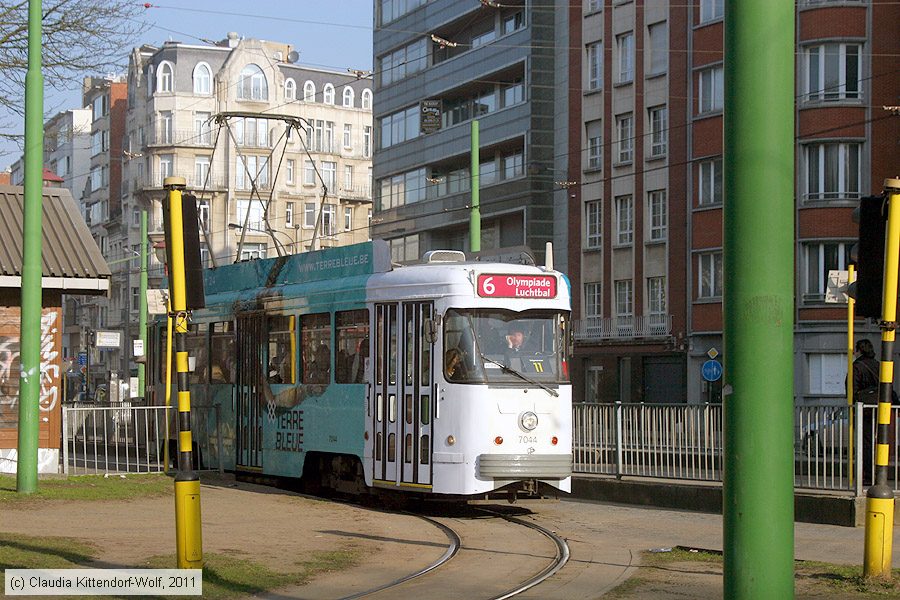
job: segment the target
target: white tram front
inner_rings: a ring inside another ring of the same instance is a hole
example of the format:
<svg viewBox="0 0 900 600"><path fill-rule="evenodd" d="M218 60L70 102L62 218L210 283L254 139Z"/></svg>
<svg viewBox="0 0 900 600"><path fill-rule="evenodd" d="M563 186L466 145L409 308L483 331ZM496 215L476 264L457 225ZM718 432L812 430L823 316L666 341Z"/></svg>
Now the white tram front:
<svg viewBox="0 0 900 600"><path fill-rule="evenodd" d="M496 263L462 262L462 253L435 253L424 263L373 275L367 283L367 300L374 314L368 377L364 467L366 483L375 487L423 491L443 495L478 496L501 490L537 492L537 481L568 493L571 483L571 388L568 369L570 330L570 293L568 281L562 273L541 267Z"/></svg>

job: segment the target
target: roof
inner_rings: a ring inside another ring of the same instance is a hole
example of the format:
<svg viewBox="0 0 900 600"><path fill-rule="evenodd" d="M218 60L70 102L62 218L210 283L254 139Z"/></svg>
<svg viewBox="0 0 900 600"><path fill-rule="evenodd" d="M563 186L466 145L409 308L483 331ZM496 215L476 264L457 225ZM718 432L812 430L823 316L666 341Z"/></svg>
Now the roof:
<svg viewBox="0 0 900 600"><path fill-rule="evenodd" d="M110 270L82 217L80 212L69 191L64 188L42 188L42 289L64 290L70 293L105 294L109 287ZM23 255L24 188L20 186L0 185L0 288L21 287Z"/></svg>
<svg viewBox="0 0 900 600"><path fill-rule="evenodd" d="M44 182L63 183L65 180L49 169L44 167L42 177Z"/></svg>

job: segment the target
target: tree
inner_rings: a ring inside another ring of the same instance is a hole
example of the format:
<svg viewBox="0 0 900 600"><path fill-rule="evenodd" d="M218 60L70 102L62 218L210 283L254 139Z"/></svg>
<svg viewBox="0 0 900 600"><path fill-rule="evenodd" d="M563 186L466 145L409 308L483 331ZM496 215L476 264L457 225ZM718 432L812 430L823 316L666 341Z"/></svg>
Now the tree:
<svg viewBox="0 0 900 600"><path fill-rule="evenodd" d="M42 8L42 65L45 87L60 91L80 89L83 76L109 73L120 70L128 59L128 49L138 35L147 28L147 24L141 17L146 8L139 3L127 0L44 0ZM24 82L27 69L28 31L28 0L0 0L0 113L5 123L0 123L0 141L21 141L20 127L11 128L9 121L24 115Z"/></svg>

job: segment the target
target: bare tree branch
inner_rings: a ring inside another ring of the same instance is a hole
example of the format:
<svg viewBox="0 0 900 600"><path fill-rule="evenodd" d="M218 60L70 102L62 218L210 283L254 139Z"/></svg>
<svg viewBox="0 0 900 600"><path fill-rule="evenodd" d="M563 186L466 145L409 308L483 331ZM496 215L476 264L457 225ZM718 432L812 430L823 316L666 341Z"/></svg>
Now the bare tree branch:
<svg viewBox="0 0 900 600"><path fill-rule="evenodd" d="M147 24L141 19L144 9L140 3L128 0L45 0L42 10L42 69L45 86L58 90L80 89L83 77L121 71L127 63L129 49L139 34L147 29ZM9 123L24 116L24 81L27 68L28 0L0 0L0 140L19 139L19 134L10 133Z"/></svg>

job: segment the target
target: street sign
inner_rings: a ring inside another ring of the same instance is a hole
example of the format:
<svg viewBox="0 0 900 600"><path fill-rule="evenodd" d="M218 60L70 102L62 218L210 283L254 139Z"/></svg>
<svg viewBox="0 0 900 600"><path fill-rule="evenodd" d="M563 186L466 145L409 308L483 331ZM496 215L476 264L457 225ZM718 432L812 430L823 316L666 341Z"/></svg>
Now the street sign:
<svg viewBox="0 0 900 600"><path fill-rule="evenodd" d="M711 347L707 352L707 354L710 359L714 359L718 356L719 352L718 351L715 347Z"/></svg>
<svg viewBox="0 0 900 600"><path fill-rule="evenodd" d="M144 341L140 339L133 339L133 357L140 357L144 356Z"/></svg>
<svg viewBox="0 0 900 600"><path fill-rule="evenodd" d="M87 353L85 352L80 352L78 355L77 360L77 364L80 366L85 366L87 363Z"/></svg>
<svg viewBox="0 0 900 600"><path fill-rule="evenodd" d="M96 331L95 346L99 348L117 348L121 346L121 332L115 331Z"/></svg>
<svg viewBox="0 0 900 600"><path fill-rule="evenodd" d="M704 380L711 382L719 380L724 372L721 363L715 360L706 360L702 366L701 373Z"/></svg>
<svg viewBox="0 0 900 600"><path fill-rule="evenodd" d="M829 270L825 298L825 303L848 303L849 271L845 270Z"/></svg>
<svg viewBox="0 0 900 600"><path fill-rule="evenodd" d="M168 310L167 302L168 294L167 290L161 289L148 289L146 292L147 296L148 314L167 314Z"/></svg>

